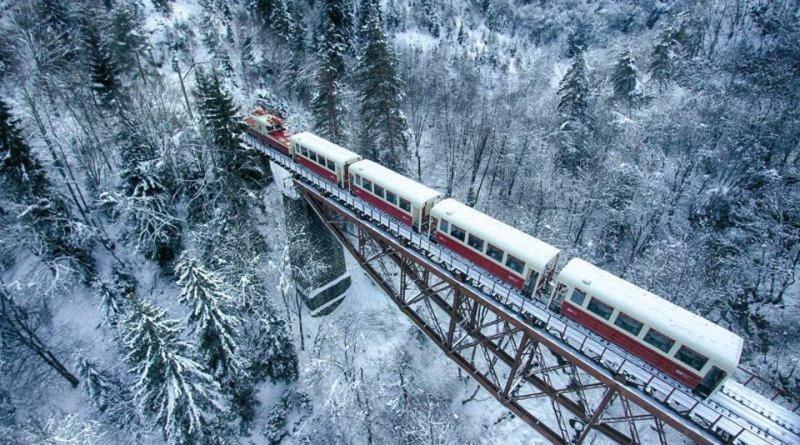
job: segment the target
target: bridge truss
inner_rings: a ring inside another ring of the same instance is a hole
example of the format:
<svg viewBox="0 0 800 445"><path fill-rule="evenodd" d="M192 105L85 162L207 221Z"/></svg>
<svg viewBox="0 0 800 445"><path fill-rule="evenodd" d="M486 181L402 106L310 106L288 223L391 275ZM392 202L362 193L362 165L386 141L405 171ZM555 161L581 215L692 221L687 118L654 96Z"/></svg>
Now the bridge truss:
<svg viewBox="0 0 800 445"><path fill-rule="evenodd" d="M617 443L673 443L684 438L699 444L735 443L750 444L795 443L800 434L796 416L779 406L767 406L751 400L747 417L742 415L746 397L726 397L727 405L695 397L690 392L621 351L529 301L522 301L511 292L435 247L423 236L414 233L330 183L295 163L291 159L251 138L244 137L248 143L259 148L275 162L292 173L296 187L315 212L371 278L411 321L422 331L454 362L503 405L551 442L559 444L582 443L597 433Z"/></svg>

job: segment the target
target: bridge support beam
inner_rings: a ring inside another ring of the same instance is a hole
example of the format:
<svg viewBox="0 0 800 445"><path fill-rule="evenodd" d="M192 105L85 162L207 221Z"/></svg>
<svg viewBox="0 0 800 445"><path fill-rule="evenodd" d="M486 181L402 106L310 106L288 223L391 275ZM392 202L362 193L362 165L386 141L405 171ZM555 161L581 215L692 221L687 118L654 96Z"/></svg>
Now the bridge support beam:
<svg viewBox="0 0 800 445"><path fill-rule="evenodd" d="M640 390L628 386L609 372L580 359L575 350L559 341L554 335L505 309L501 304L428 258L407 249L402 242L352 213L347 208L299 182L298 188L324 222L334 220L329 214L336 214L356 227L355 233L348 233L342 224L328 224L328 228L359 263L365 272L413 323L457 365L508 409L552 443L565 444L583 441L594 431L617 443L628 443L676 441L680 435L700 444L718 444L714 437L692 428L675 412L667 412L652 404ZM552 409L547 413L538 398L547 396ZM604 414L611 416L608 422L604 422Z"/></svg>

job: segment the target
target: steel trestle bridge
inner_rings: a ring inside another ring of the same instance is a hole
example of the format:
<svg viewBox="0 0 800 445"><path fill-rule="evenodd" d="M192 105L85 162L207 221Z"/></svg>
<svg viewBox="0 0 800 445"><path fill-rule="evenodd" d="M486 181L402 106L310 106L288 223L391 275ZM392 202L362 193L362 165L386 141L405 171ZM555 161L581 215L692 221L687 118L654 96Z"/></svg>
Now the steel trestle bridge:
<svg viewBox="0 0 800 445"><path fill-rule="evenodd" d="M583 443L594 431L617 443L673 443L682 437L699 444L800 444L800 418L796 413L800 407L796 395L776 394L768 399L744 385L759 381L752 373L746 376L743 385L729 378L722 390L705 400L653 367L574 322L549 310L544 302L528 299L490 274L400 222L245 133L243 141L292 174L295 187L360 266L409 319L451 359L502 404L547 439L555 444ZM776 401L780 398L794 404L788 409Z"/></svg>

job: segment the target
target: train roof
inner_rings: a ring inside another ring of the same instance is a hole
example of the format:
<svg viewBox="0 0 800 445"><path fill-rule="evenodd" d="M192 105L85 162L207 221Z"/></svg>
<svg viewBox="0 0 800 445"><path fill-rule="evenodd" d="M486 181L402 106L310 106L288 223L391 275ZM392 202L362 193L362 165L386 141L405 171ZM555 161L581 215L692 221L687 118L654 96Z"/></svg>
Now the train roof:
<svg viewBox="0 0 800 445"><path fill-rule="evenodd" d="M582 259L574 258L561 270L558 280L570 286L576 286L593 296L665 334L707 357L728 373L733 372L738 367L744 340L739 336L716 324L604 270Z"/></svg>
<svg viewBox="0 0 800 445"><path fill-rule="evenodd" d="M387 189L409 201L418 208L422 208L430 200L440 197L441 193L394 171L370 160L362 160L350 165L350 171L358 174L363 177L368 179L374 183Z"/></svg>
<svg viewBox="0 0 800 445"><path fill-rule="evenodd" d="M275 125L280 127L283 123L283 119L278 116L268 113L263 108L257 107L250 112L245 119L249 118L259 122L263 125L271 126Z"/></svg>
<svg viewBox="0 0 800 445"><path fill-rule="evenodd" d="M290 139L294 142L333 161L338 164L345 164L362 158L359 155L336 144L313 134L308 132L303 132L292 135Z"/></svg>
<svg viewBox="0 0 800 445"><path fill-rule="evenodd" d="M560 250L549 244L497 220L454 199L445 199L436 204L432 210L431 215L438 218L443 218L475 235L531 265L537 272L542 272L550 262L558 256Z"/></svg>

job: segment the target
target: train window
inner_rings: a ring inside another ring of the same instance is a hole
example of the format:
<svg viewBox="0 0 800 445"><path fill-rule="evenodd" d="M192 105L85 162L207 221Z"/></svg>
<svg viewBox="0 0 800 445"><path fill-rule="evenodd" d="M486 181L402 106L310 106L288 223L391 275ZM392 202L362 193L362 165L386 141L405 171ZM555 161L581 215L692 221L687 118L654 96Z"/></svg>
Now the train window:
<svg viewBox="0 0 800 445"><path fill-rule="evenodd" d="M396 206L397 204L397 196L393 193L387 190L386 193L386 200L390 203Z"/></svg>
<svg viewBox="0 0 800 445"><path fill-rule="evenodd" d="M704 356L685 346L681 346L675 355L676 358L682 362L690 366L699 372L701 370L708 360L708 358Z"/></svg>
<svg viewBox="0 0 800 445"><path fill-rule="evenodd" d="M498 262L502 263L504 254L502 250L489 243L487 244L486 255Z"/></svg>
<svg viewBox="0 0 800 445"><path fill-rule="evenodd" d="M465 241L466 237L466 232L462 229L455 225L452 225L450 233L453 237L463 242Z"/></svg>
<svg viewBox="0 0 800 445"><path fill-rule="evenodd" d="M676 342L667 336L651 328L646 334L644 338L645 342L662 351L667 354L674 344Z"/></svg>
<svg viewBox="0 0 800 445"><path fill-rule="evenodd" d="M483 252L484 242L482 239L477 237L472 234L470 234L468 238L468 245L479 251Z"/></svg>
<svg viewBox="0 0 800 445"><path fill-rule="evenodd" d="M521 260L509 254L506 260L506 266L520 274L522 274L524 270L524 262Z"/></svg>
<svg viewBox="0 0 800 445"><path fill-rule="evenodd" d="M643 324L637 320L631 317L624 313L620 312L615 320L614 324L634 336L638 336L641 331Z"/></svg>
<svg viewBox="0 0 800 445"><path fill-rule="evenodd" d="M376 185L374 185L374 188L373 193L378 196L382 198L384 197L384 188L380 186Z"/></svg>
<svg viewBox="0 0 800 445"><path fill-rule="evenodd" d="M411 206L410 202L401 197L400 199L399 197L399 207L403 210L410 213L411 211Z"/></svg>
<svg viewBox="0 0 800 445"><path fill-rule="evenodd" d="M445 233L449 233L449 225L448 221L444 220L440 220L439 229L441 232Z"/></svg>
<svg viewBox="0 0 800 445"><path fill-rule="evenodd" d="M595 298L591 298L589 303L587 309L593 313L606 320L609 320L614 310L612 306L606 304L600 301Z"/></svg>
<svg viewBox="0 0 800 445"><path fill-rule="evenodd" d="M586 293L577 288L575 288L570 298L571 302L579 306L582 306L586 298Z"/></svg>
<svg viewBox="0 0 800 445"><path fill-rule="evenodd" d="M328 159L326 160L327 164L327 168L334 172L336 171L336 167L334 162L332 160Z"/></svg>
<svg viewBox="0 0 800 445"><path fill-rule="evenodd" d="M361 185L361 177L357 175L352 175L352 182L359 186Z"/></svg>
<svg viewBox="0 0 800 445"><path fill-rule="evenodd" d="M372 184L369 180L365 179L362 179L362 188L371 192L372 190Z"/></svg>
<svg viewBox="0 0 800 445"><path fill-rule="evenodd" d="M316 153L312 152L309 151L309 159L315 162L316 164L318 161L318 159Z"/></svg>

